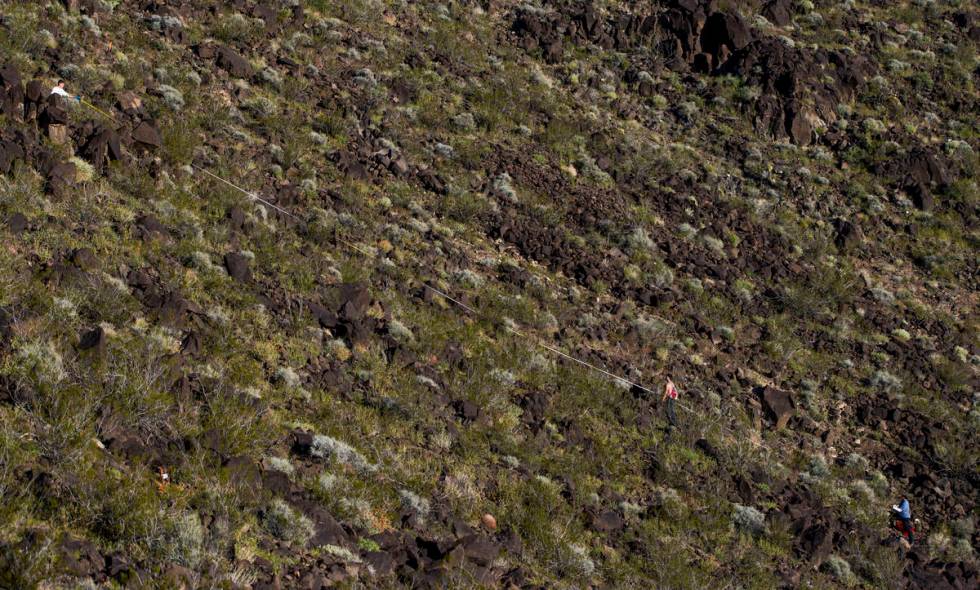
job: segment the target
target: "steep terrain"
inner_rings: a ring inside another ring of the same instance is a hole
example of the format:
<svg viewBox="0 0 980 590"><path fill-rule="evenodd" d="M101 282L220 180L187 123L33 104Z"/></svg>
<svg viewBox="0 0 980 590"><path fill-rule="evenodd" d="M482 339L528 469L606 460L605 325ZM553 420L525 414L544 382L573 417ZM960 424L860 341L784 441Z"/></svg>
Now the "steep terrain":
<svg viewBox="0 0 980 590"><path fill-rule="evenodd" d="M978 585L980 342L978 331L980 10L963 0L557 2L354 0L64 0L0 5L0 588L474 588L771 588L775 587L974 588ZM888 510L904 493L918 521L913 549L890 542ZM681 389L680 427L669 431L660 392L669 374ZM79 101L47 96L58 78Z"/></svg>

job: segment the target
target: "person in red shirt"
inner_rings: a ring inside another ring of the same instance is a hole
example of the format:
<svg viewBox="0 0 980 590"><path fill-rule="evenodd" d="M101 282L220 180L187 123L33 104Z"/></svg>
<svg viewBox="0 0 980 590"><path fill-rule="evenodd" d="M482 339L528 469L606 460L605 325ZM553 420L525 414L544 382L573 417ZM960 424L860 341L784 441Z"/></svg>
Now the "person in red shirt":
<svg viewBox="0 0 980 590"><path fill-rule="evenodd" d="M668 419L671 427L677 427L678 423L675 411L675 406L678 395L677 388L669 376L668 375L666 382L662 401L667 401L666 410Z"/></svg>

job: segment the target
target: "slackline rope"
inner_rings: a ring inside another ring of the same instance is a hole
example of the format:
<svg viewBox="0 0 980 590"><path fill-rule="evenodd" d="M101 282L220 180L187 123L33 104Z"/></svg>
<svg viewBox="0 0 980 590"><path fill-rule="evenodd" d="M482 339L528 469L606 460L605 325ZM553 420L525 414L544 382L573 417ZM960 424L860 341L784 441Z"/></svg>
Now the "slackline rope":
<svg viewBox="0 0 980 590"><path fill-rule="evenodd" d="M533 337L505 324L504 329L522 338L531 338L534 344L564 358L625 384L656 396L657 392L639 384L586 361L568 354ZM299 217L294 214L246 189L227 180L193 163L189 163L191 167L241 192L250 198L266 205L294 219L301 221ZM426 288L475 316L487 317L477 310L427 283L422 282ZM370 258L377 257L348 240L335 235L335 240ZM81 103L114 120L112 115L80 98ZM686 404L675 400L676 405L694 414L695 410ZM729 429L719 424L721 428L733 434Z"/></svg>
<svg viewBox="0 0 980 590"><path fill-rule="evenodd" d="M252 199L260 202L296 220L300 220L300 218L286 210L258 196L258 195L228 181L207 170L196 165L197 164L190 163L191 167L202 172L207 175L240 191Z"/></svg>

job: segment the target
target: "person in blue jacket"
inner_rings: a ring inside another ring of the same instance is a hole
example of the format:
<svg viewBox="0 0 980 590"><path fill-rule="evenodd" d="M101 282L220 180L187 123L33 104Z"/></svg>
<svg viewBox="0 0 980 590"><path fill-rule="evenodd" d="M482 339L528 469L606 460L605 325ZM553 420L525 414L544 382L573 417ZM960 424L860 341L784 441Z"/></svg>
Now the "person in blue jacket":
<svg viewBox="0 0 980 590"><path fill-rule="evenodd" d="M914 541L911 517L910 505L907 498L903 496L901 501L898 505L894 505L892 508L894 514L902 523L904 531L908 533L908 540L911 545Z"/></svg>

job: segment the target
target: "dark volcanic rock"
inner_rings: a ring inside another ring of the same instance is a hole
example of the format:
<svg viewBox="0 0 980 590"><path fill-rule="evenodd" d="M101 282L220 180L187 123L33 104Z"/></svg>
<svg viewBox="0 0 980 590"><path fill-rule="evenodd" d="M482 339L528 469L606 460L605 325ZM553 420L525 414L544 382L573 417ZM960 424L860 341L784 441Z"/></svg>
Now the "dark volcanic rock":
<svg viewBox="0 0 980 590"><path fill-rule="evenodd" d="M107 556L105 560L105 572L109 577L125 583L129 579L129 575L133 570L133 565L131 560L126 556L118 551Z"/></svg>
<svg viewBox="0 0 980 590"><path fill-rule="evenodd" d="M16 212L9 217L7 221L7 227L12 234L18 234L24 232L28 227L28 220L26 216L20 212Z"/></svg>
<svg viewBox="0 0 980 590"><path fill-rule="evenodd" d="M792 0L771 0L762 7L761 15L774 24L778 26L785 26L791 23L792 7Z"/></svg>
<svg viewBox="0 0 980 590"><path fill-rule="evenodd" d="M169 230L153 214L148 214L140 216L136 220L137 232L140 238L144 241L159 237L164 238L169 237Z"/></svg>
<svg viewBox="0 0 980 590"><path fill-rule="evenodd" d="M43 107L45 97L44 88L44 81L37 79L29 81L25 89L24 108L24 116L25 120L31 121L35 119Z"/></svg>
<svg viewBox="0 0 980 590"><path fill-rule="evenodd" d="M341 284L338 288L336 295L339 307L334 311L318 303L309 302L308 307L322 328L328 329L336 337L347 340L352 346L365 343L370 335L378 329L378 323L376 319L367 316L367 311L372 299L366 284L362 282Z"/></svg>
<svg viewBox="0 0 980 590"><path fill-rule="evenodd" d="M595 515L592 520L592 525L595 530L606 533L621 530L625 525L625 523L620 515L615 510L605 510Z"/></svg>
<svg viewBox="0 0 980 590"><path fill-rule="evenodd" d="M93 349L100 353L104 352L108 339L103 327L97 327L87 332L86 332L81 336L78 349L85 350Z"/></svg>
<svg viewBox="0 0 980 590"><path fill-rule="evenodd" d="M328 514L324 513L317 515L314 535L310 541L309 546L314 547L328 545L342 546L350 541L349 536L345 530Z"/></svg>
<svg viewBox="0 0 980 590"><path fill-rule="evenodd" d="M523 411L522 419L535 432L543 426L546 419L548 410L550 406L550 401L547 395L542 392L531 392L519 400L519 404Z"/></svg>
<svg viewBox="0 0 980 590"><path fill-rule="evenodd" d="M230 48L226 46L222 46L217 48L216 52L217 56L217 65L228 72L230 75L241 78L246 78L252 76L252 67L246 59Z"/></svg>
<svg viewBox="0 0 980 590"><path fill-rule="evenodd" d="M232 252L225 255L224 259L224 263L229 275L234 279L241 282L249 282L251 278L250 261L248 257L238 252Z"/></svg>
<svg viewBox="0 0 980 590"><path fill-rule="evenodd" d="M799 101L792 100L786 103L786 129L792 141L798 145L807 145L811 143L813 136L813 130L810 122Z"/></svg>
<svg viewBox="0 0 980 590"><path fill-rule="evenodd" d="M59 162L51 165L46 174L46 188L51 192L55 194L60 194L68 187L75 183L77 172L76 166L70 162Z"/></svg>
<svg viewBox="0 0 980 590"><path fill-rule="evenodd" d="M822 122L821 127L837 120L836 108L839 103L852 99L864 81L870 68L866 59L837 52L790 47L778 39L767 37L755 40L733 52L730 58L718 66L716 73L739 75L752 83L760 85L763 91L755 106L755 126L758 131L777 138L789 138L800 144L811 143L816 121Z"/></svg>
<svg viewBox="0 0 980 590"><path fill-rule="evenodd" d="M868 74L869 63L865 58L828 50L790 47L774 36L757 36L744 18L736 11L718 11L718 2L701 0L673 0L657 16L626 13L600 16L589 3L556 13L518 10L512 28L524 50L541 50L546 61L561 60L566 41L595 43L604 48L626 48L653 43L669 69L685 70L692 66L696 71L739 75L764 89L757 101L755 123L758 131L777 139L788 138L800 145L810 144L816 131L835 121L837 105L850 99ZM790 22L790 1L772 0L763 7L763 14L777 24L784 25Z"/></svg>
<svg viewBox="0 0 980 590"><path fill-rule="evenodd" d="M61 542L60 551L61 564L65 571L75 576L95 576L101 573L105 567L105 560L95 545L91 541L78 539L66 539Z"/></svg>
<svg viewBox="0 0 980 590"><path fill-rule="evenodd" d="M82 270L89 271L95 270L99 264L98 259L92 249L88 248L79 248L72 253L71 262L78 268Z"/></svg>
<svg viewBox="0 0 980 590"><path fill-rule="evenodd" d="M0 350L7 345L7 344L13 336L13 331L14 319L8 310L0 306Z"/></svg>
<svg viewBox="0 0 980 590"><path fill-rule="evenodd" d="M704 438L700 438L695 443L695 447L709 457L717 461L721 462L721 456L717 448Z"/></svg>
<svg viewBox="0 0 980 590"><path fill-rule="evenodd" d="M863 234L859 226L847 220L841 219L835 219L833 223L835 230L834 242L838 249L842 251L847 251L859 245L863 239Z"/></svg>
<svg viewBox="0 0 980 590"><path fill-rule="evenodd" d="M935 204L935 199L929 187L922 183L915 183L910 186L907 191L915 207L920 210L925 211L932 211Z"/></svg>
<svg viewBox="0 0 980 590"><path fill-rule="evenodd" d="M364 554L364 559L374 571L375 575L380 576L385 576L394 572L396 565L396 561L392 554L386 551L371 551Z"/></svg>
<svg viewBox="0 0 980 590"><path fill-rule="evenodd" d="M794 550L798 556L817 566L830 554L834 546L834 535L836 530L832 514L813 493L806 489L798 491L787 487L782 492L781 502L784 507L782 513L775 513L775 516L783 520L788 520L790 531L795 535Z"/></svg>
<svg viewBox="0 0 980 590"><path fill-rule="evenodd" d="M123 156L119 135L116 131L109 129L103 129L92 134L82 148L80 154L97 170L102 171L108 161L117 161L122 160Z"/></svg>
<svg viewBox="0 0 980 590"><path fill-rule="evenodd" d="M229 209L227 216L228 216L230 226L233 231L241 231L245 228L246 216L244 210L239 206L236 205Z"/></svg>
<svg viewBox="0 0 980 590"><path fill-rule="evenodd" d="M599 14L591 4L586 3L567 8L559 12L549 13L519 9L511 28L518 38L521 46L528 51L540 50L544 61L555 64L563 58L566 38L577 43L589 42L603 48L623 50L643 44L651 39L655 30L656 19L651 15L621 12L605 16Z"/></svg>
<svg viewBox="0 0 980 590"><path fill-rule="evenodd" d="M798 536L797 548L800 553L814 563L822 563L830 554L833 548L833 531L827 524L815 524L804 529Z"/></svg>
<svg viewBox="0 0 980 590"><path fill-rule="evenodd" d="M25 158L25 152L22 146L12 141L4 140L0 142L0 173L4 174L9 173L14 162Z"/></svg>
<svg viewBox="0 0 980 590"><path fill-rule="evenodd" d="M769 419L773 421L777 429L784 428L796 407L789 392L785 391L769 386L764 388L761 392L761 398L764 409Z"/></svg>
<svg viewBox="0 0 980 590"><path fill-rule="evenodd" d="M715 56L717 63L723 62L728 55L748 45L752 40L752 34L749 27L739 13L732 13L716 12L707 19L702 30L700 40L703 51Z"/></svg>
<svg viewBox="0 0 980 590"><path fill-rule="evenodd" d="M162 146L162 137L159 130L151 123L144 121L139 124L132 132L131 137L135 143L144 148L158 148Z"/></svg>
<svg viewBox="0 0 980 590"><path fill-rule="evenodd" d="M887 161L876 167L876 172L891 181L894 186L907 192L916 207L925 211L932 210L935 205L934 190L944 190L952 183L954 176L948 164L941 155L927 148L917 147L905 155Z"/></svg>
<svg viewBox="0 0 980 590"><path fill-rule="evenodd" d="M22 105L24 101L24 93L23 84L18 70L11 64L8 64L0 70L0 110L8 117L12 119L19 119L23 113Z"/></svg>
<svg viewBox="0 0 980 590"><path fill-rule="evenodd" d="M466 559L482 566L489 566L498 556L500 552L500 546L496 544L493 540L483 536L474 534L464 537L459 540L459 545L463 547Z"/></svg>
<svg viewBox="0 0 980 590"><path fill-rule="evenodd" d="M200 354L202 349L202 344L200 335L197 332L191 331L181 340L180 352L182 355L194 357Z"/></svg>
<svg viewBox="0 0 980 590"><path fill-rule="evenodd" d="M465 400L455 400L452 404L457 416L461 419L467 422L471 422L477 420L480 415L480 407L475 403Z"/></svg>

